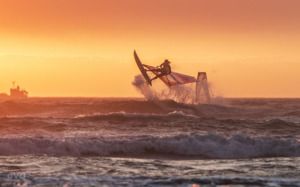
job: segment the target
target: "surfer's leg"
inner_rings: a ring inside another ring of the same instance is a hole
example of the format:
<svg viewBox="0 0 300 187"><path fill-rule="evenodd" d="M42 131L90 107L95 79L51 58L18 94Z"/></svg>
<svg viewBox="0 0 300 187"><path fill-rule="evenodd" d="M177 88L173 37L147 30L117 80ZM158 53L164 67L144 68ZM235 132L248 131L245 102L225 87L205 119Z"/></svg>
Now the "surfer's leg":
<svg viewBox="0 0 300 187"><path fill-rule="evenodd" d="M159 69L150 69L152 70L148 69L145 71L149 72L147 71L154 72L161 72L161 70Z"/></svg>
<svg viewBox="0 0 300 187"><path fill-rule="evenodd" d="M161 77L165 75L164 74L160 74L156 76L149 80L151 80L152 81Z"/></svg>

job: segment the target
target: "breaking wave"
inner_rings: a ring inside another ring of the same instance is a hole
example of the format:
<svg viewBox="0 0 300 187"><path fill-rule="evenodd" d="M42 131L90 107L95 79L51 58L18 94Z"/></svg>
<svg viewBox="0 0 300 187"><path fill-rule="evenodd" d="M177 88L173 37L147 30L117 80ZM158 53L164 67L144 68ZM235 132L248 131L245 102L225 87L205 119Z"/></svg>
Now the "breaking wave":
<svg viewBox="0 0 300 187"><path fill-rule="evenodd" d="M201 135L193 134L182 135L159 137L150 136L110 137L83 137L61 138L63 139L53 138L54 139L40 137L28 138L4 138L0 139L0 155L15 155L32 154L37 155L42 154L58 156L116 156L147 157L153 157L172 158L177 157L182 159L195 158L228 159L267 157L293 157L300 156L300 144L299 140L292 138L252 137L239 134L227 137L223 135L213 134Z"/></svg>

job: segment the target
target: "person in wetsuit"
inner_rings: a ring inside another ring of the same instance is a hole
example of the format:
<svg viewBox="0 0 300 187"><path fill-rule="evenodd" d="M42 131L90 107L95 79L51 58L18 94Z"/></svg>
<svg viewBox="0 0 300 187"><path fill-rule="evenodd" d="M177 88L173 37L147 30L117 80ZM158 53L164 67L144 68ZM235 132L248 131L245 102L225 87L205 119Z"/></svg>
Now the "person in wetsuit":
<svg viewBox="0 0 300 187"><path fill-rule="evenodd" d="M167 58L157 69L153 70L150 70L158 73L158 75L156 75L153 79L152 77L151 81L163 76L165 76L171 74L172 70L171 69L170 63L171 63Z"/></svg>

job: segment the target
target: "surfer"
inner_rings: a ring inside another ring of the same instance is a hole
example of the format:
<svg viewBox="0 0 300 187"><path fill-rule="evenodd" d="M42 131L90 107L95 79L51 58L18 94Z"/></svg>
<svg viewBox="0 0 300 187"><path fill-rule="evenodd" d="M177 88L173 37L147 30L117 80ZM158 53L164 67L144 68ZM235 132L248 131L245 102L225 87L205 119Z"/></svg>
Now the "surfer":
<svg viewBox="0 0 300 187"><path fill-rule="evenodd" d="M155 77L151 79L151 81L163 76L165 76L171 74L172 72L170 64L171 63L167 58L162 64L155 69L150 70L153 72L155 72L159 73L159 74L155 76Z"/></svg>

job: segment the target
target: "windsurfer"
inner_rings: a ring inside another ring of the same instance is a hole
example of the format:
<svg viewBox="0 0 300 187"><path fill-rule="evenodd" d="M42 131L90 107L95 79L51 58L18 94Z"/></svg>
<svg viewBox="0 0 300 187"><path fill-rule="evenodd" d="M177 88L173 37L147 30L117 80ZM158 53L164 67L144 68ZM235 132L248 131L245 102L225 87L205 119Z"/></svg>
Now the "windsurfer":
<svg viewBox="0 0 300 187"><path fill-rule="evenodd" d="M171 63L167 58L162 64L155 69L151 69L152 72L156 72L159 73L159 74L155 76L155 77L151 79L151 81L163 76L165 76L171 74L172 70L171 69L170 63Z"/></svg>

